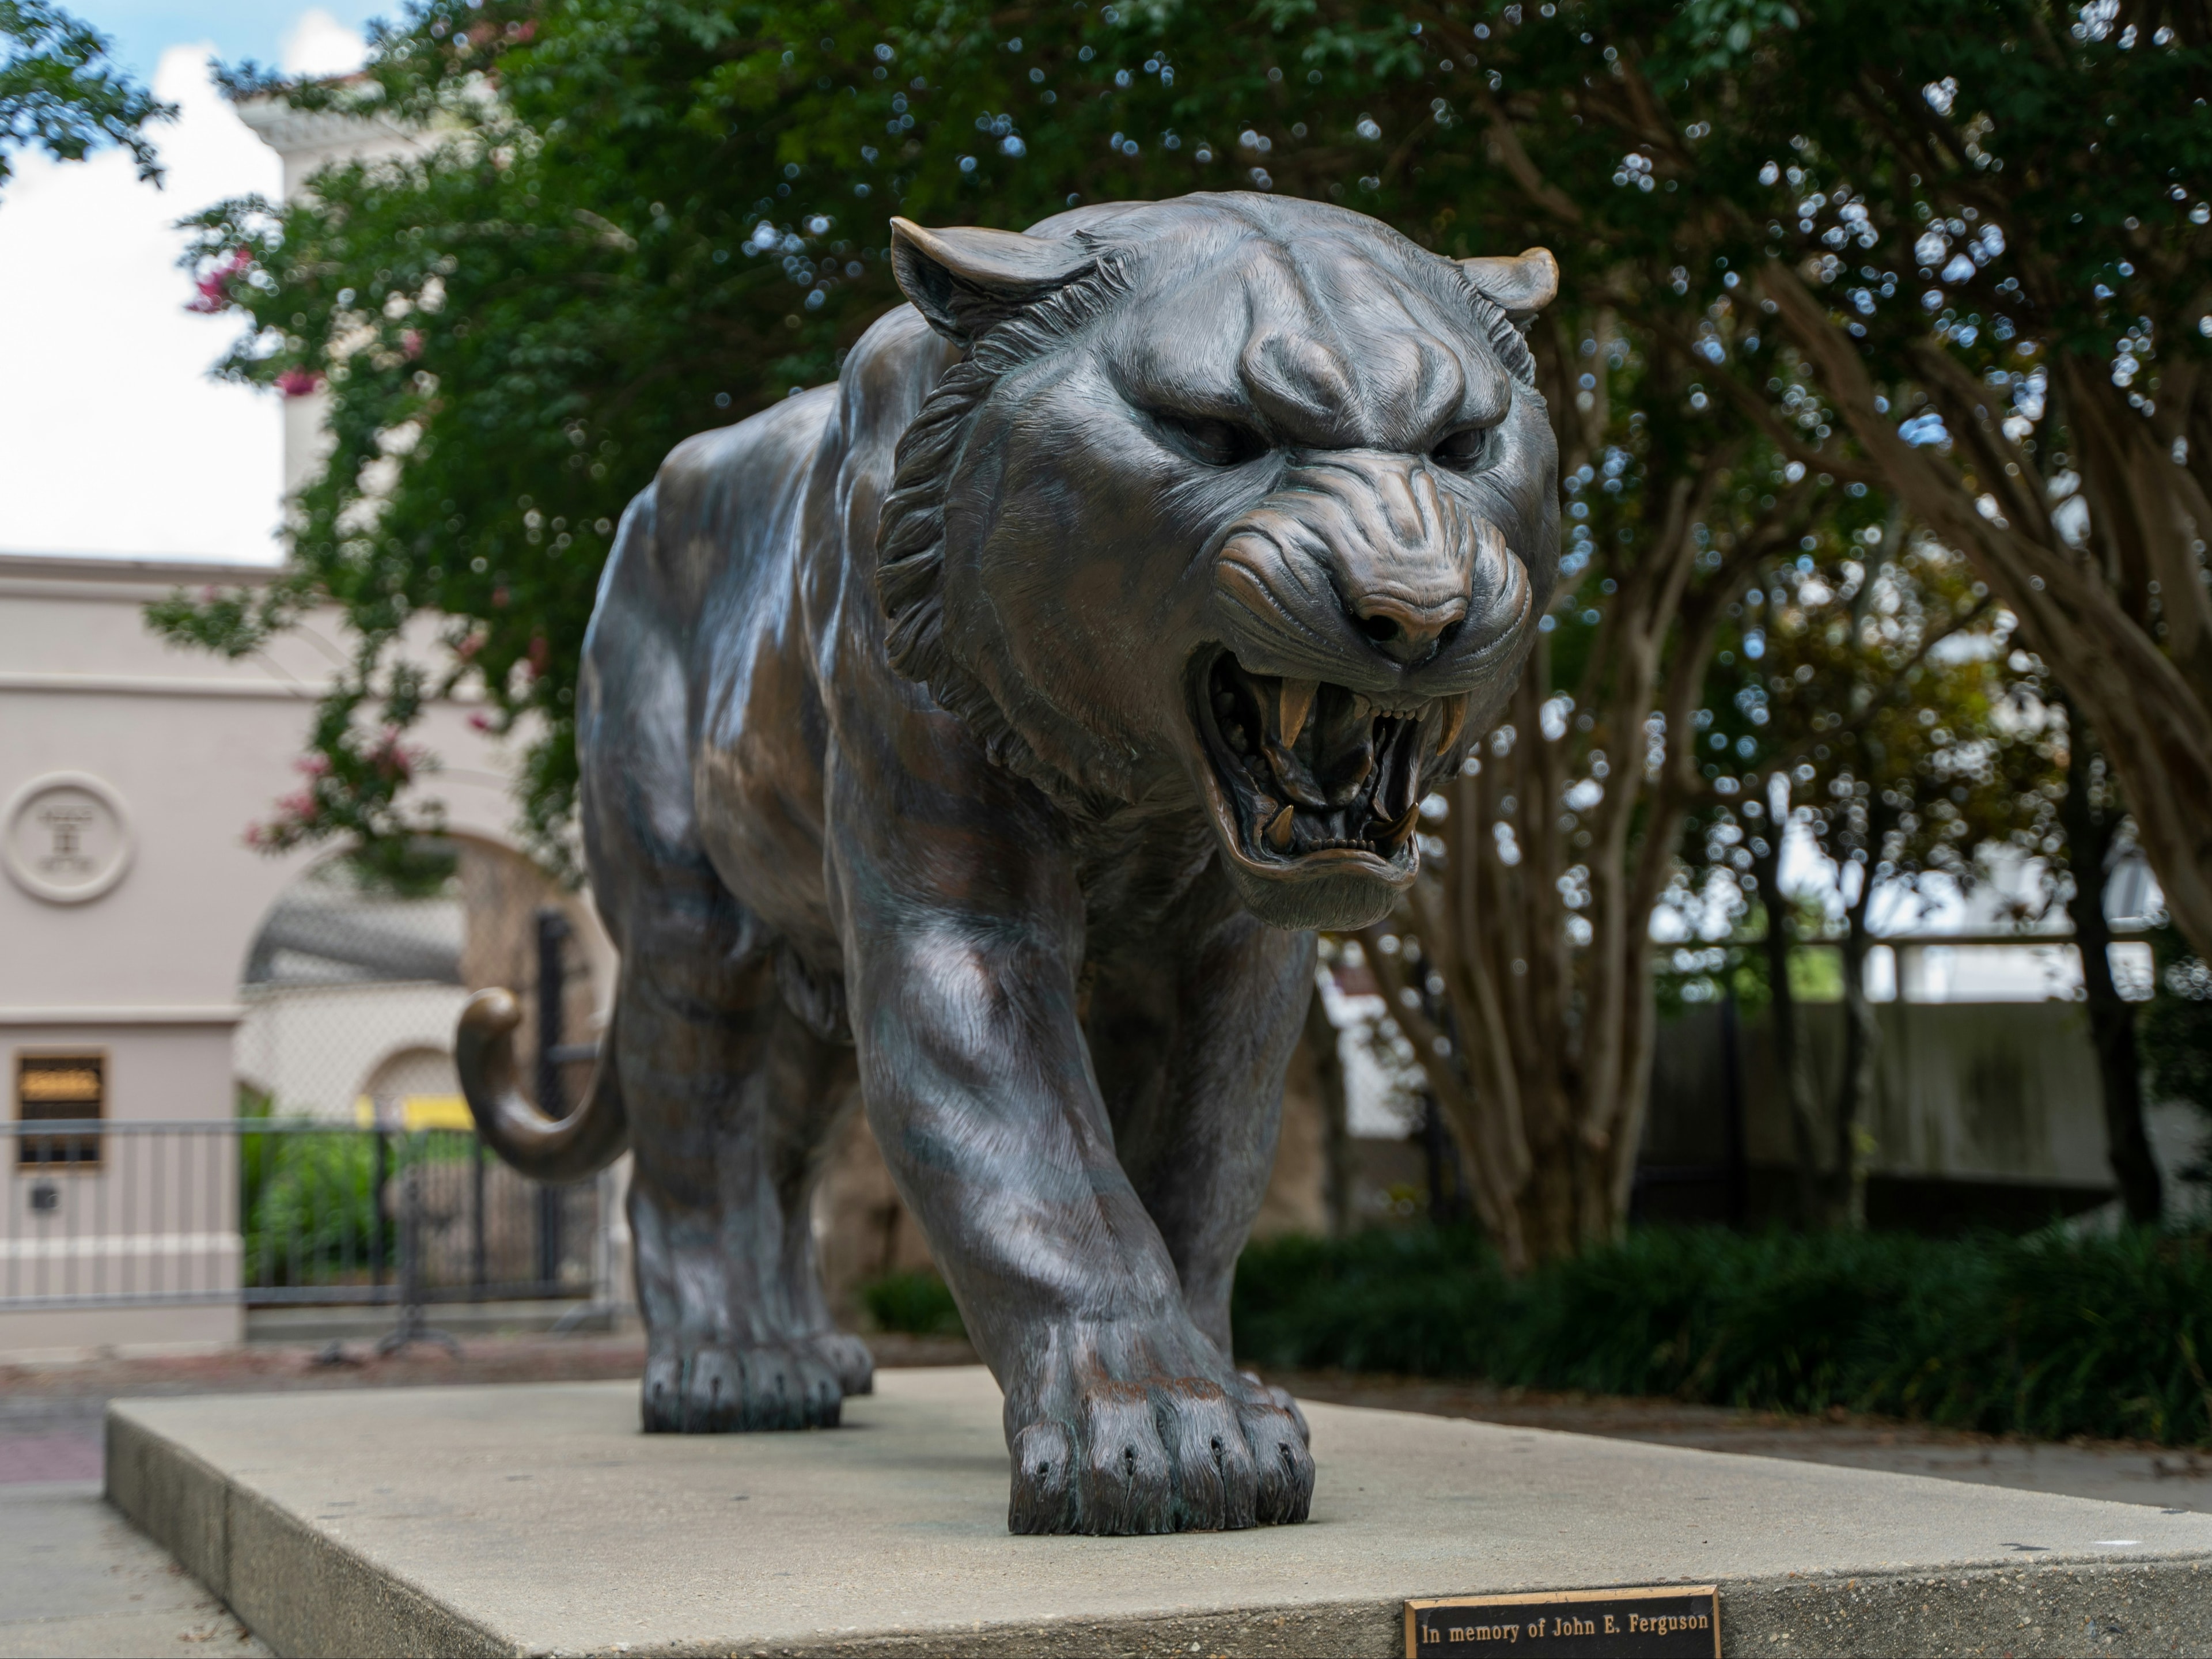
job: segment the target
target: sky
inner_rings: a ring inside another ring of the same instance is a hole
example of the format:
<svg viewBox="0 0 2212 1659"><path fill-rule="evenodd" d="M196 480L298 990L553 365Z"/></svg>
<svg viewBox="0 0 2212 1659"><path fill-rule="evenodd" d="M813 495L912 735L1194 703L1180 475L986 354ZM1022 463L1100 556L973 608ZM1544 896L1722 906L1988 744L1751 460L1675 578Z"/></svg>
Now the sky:
<svg viewBox="0 0 2212 1659"><path fill-rule="evenodd" d="M280 556L281 416L274 396L212 380L208 370L238 333L234 319L188 313L192 284L176 264L185 240L174 222L230 195L277 193L281 165L212 87L207 61L252 58L296 73L338 73L359 65L368 18L386 9L331 0L316 6L248 0L171 5L73 0L69 9L112 38L118 63L181 110L178 119L152 130L167 176L161 190L139 182L127 157L112 151L67 166L26 154L0 194L0 550L272 562Z"/></svg>

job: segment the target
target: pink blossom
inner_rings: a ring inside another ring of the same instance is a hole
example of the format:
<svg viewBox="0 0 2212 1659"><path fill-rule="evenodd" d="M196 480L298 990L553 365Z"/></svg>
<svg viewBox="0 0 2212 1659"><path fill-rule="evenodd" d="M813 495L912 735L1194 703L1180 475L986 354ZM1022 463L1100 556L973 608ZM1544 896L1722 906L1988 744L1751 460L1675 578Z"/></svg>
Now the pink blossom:
<svg viewBox="0 0 2212 1659"><path fill-rule="evenodd" d="M188 311L202 314L215 314L229 308L233 302L228 290L231 282L252 265L252 257L245 248L238 248L200 278L196 284L198 297L187 305Z"/></svg>
<svg viewBox="0 0 2212 1659"><path fill-rule="evenodd" d="M386 726L367 758L386 778L403 783L410 780L424 751L403 745L398 727Z"/></svg>
<svg viewBox="0 0 2212 1659"><path fill-rule="evenodd" d="M277 376L274 386L286 398L294 398L309 395L319 389L323 382L323 376L315 371L295 368L283 372Z"/></svg>
<svg viewBox="0 0 2212 1659"><path fill-rule="evenodd" d="M423 337L418 330L410 328L402 331L401 340L404 354L407 359L413 360L420 356L423 347Z"/></svg>
<svg viewBox="0 0 2212 1659"><path fill-rule="evenodd" d="M481 733L491 733L494 729L493 722L485 713L479 711L470 714L467 723L474 730Z"/></svg>

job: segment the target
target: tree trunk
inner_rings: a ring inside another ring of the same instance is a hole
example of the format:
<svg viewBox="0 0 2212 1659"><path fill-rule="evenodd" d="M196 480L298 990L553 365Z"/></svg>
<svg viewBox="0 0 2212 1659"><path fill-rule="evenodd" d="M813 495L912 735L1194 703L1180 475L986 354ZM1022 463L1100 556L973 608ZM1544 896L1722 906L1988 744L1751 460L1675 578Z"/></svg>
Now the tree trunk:
<svg viewBox="0 0 2212 1659"><path fill-rule="evenodd" d="M1304 1037L1310 1056L1322 1121L1323 1197L1330 1237L1343 1238L1351 1231L1352 1178L1348 1124L1348 1103L1337 1030L1328 1015L1323 994L1317 982L1307 1012Z"/></svg>
<svg viewBox="0 0 2212 1659"><path fill-rule="evenodd" d="M1835 1223L1856 1230L1865 1226L1866 1156L1871 1141L1869 1131L1881 1043L1880 1026L1865 986L1865 963L1869 945L1868 921L1875 882L1874 869L1883 836L1870 805L1870 829L1859 891L1846 909L1846 933L1841 946L1844 1030L1834 1112L1834 1170L1827 1193L1829 1213Z"/></svg>
<svg viewBox="0 0 2212 1659"><path fill-rule="evenodd" d="M2092 769L2096 755L2089 728L2077 709L2069 707L2069 763L2063 814L2071 881L2067 906L2081 961L2090 1032L2097 1061L2112 1167L2127 1215L2138 1224L2156 1224L2162 1212L2162 1185L2145 1127L2134 1006L2119 995L2110 969L2111 935L2104 903L2120 815L2114 806L2100 810L2092 793Z"/></svg>
<svg viewBox="0 0 2212 1659"><path fill-rule="evenodd" d="M1790 975L1790 960L1795 942L1795 927L1789 902L1778 881L1785 817L1775 822L1770 804L1766 833L1750 847L1752 872L1765 919L1763 945L1770 990L1770 1023L1776 1074L1786 1103L1796 1161L1796 1188L1800 1224L1808 1229L1821 1225L1826 1215L1826 1173L1821 1163L1819 1115L1802 1060L1796 1006Z"/></svg>

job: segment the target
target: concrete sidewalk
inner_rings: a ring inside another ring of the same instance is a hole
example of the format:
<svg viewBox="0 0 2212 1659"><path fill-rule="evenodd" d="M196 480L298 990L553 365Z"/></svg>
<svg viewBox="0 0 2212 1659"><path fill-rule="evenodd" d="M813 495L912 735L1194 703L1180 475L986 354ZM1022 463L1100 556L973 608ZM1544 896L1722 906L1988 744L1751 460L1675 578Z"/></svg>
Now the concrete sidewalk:
<svg viewBox="0 0 2212 1659"><path fill-rule="evenodd" d="M0 1489L0 1659L167 1659L194 1655L204 1659L270 1653L208 1590L104 1501L96 1480L18 1483Z"/></svg>

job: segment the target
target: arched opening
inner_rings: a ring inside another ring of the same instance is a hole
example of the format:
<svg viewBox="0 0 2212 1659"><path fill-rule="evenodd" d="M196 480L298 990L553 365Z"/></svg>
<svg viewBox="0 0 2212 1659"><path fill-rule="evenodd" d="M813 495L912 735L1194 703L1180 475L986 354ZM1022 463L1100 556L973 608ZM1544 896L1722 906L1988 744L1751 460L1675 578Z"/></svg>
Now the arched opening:
<svg viewBox="0 0 2212 1659"><path fill-rule="evenodd" d="M367 856L339 851L319 860L285 887L262 920L243 965L234 1060L241 1117L269 1121L240 1133L245 1292L249 1307L339 1301L384 1303L410 1294L437 1303L583 1296L602 1279L599 1186L541 1188L500 1164L477 1141L452 1057L455 1022L470 994L490 985L512 989L526 1013L519 1042L551 1110L564 1110L588 1080L596 1001L582 902L518 852L489 841L442 836Z"/></svg>
<svg viewBox="0 0 2212 1659"><path fill-rule="evenodd" d="M466 1127L450 1061L454 1023L469 994L491 985L514 990L526 1014L519 1041L526 1054L540 1051L539 1020L551 1018L555 1044L569 1050L588 1044L595 1000L590 962L578 942L574 898L525 856L492 842L455 837L427 838L371 859L343 851L324 858L292 881L270 908L246 956L239 994L246 1012L235 1039L234 1067L249 1113L401 1128ZM565 1091L581 1084L574 1060L557 1067Z"/></svg>

